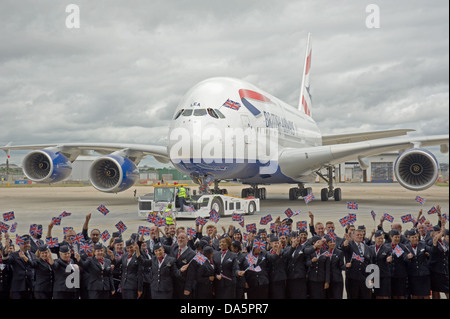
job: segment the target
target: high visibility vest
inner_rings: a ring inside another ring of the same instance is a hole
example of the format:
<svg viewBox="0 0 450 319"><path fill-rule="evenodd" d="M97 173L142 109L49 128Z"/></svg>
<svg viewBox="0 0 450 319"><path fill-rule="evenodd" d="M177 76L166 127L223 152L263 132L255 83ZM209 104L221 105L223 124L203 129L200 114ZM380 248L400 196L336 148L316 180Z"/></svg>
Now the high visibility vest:
<svg viewBox="0 0 450 319"><path fill-rule="evenodd" d="M172 219L172 214L168 215L164 218L166 218L166 221L167 225L174 224L173 217ZM171 211L171 209L166 209L165 212L166 213Z"/></svg>
<svg viewBox="0 0 450 319"><path fill-rule="evenodd" d="M186 191L184 187L180 187L178 193L178 197L184 197L182 198L186 197Z"/></svg>

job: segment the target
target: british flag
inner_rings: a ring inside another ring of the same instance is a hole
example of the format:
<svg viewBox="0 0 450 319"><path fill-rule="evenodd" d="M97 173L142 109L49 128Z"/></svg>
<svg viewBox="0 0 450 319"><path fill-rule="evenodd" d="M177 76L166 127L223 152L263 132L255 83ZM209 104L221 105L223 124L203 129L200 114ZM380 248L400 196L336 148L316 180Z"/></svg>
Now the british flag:
<svg viewBox="0 0 450 319"><path fill-rule="evenodd" d="M286 209L284 213L285 213L288 218L290 218L295 215L296 215L294 211L293 211L289 208L287 209Z"/></svg>
<svg viewBox="0 0 450 319"><path fill-rule="evenodd" d="M83 242L80 246L80 248L81 250L86 252L86 253L94 251L93 250L93 244L87 242Z"/></svg>
<svg viewBox="0 0 450 319"><path fill-rule="evenodd" d="M50 238L46 238L46 245L52 248L55 247L56 247L60 244L58 243L58 239L57 237L54 237Z"/></svg>
<svg viewBox="0 0 450 319"><path fill-rule="evenodd" d="M208 222L207 221L206 219L202 217L198 217L197 219L196 217L195 223L196 221L196 225L204 225Z"/></svg>
<svg viewBox="0 0 450 319"><path fill-rule="evenodd" d="M421 224L424 224L426 220L426 217L424 216L422 216L419 220L418 222Z"/></svg>
<svg viewBox="0 0 450 319"><path fill-rule="evenodd" d="M97 210L104 215L107 215L109 212L110 211L106 208L104 204L101 204L101 205L97 207Z"/></svg>
<svg viewBox="0 0 450 319"><path fill-rule="evenodd" d="M83 240L84 242L84 237L82 233L78 233L78 234L71 236L71 239L73 243L77 243L80 244Z"/></svg>
<svg viewBox="0 0 450 319"><path fill-rule="evenodd" d="M266 241L265 241L262 239L255 239L253 242L253 246L254 248L265 249L266 247Z"/></svg>
<svg viewBox="0 0 450 319"><path fill-rule="evenodd" d="M278 234L283 235L288 235L289 233L289 227L286 225L281 225L283 226L279 226L278 229Z"/></svg>
<svg viewBox="0 0 450 319"><path fill-rule="evenodd" d="M250 233L255 232L256 232L256 223L251 223L253 224L247 224L246 227L246 231Z"/></svg>
<svg viewBox="0 0 450 319"><path fill-rule="evenodd" d="M243 218L242 214L239 214L234 212L233 214L232 212L232 221L239 221L243 219Z"/></svg>
<svg viewBox="0 0 450 319"><path fill-rule="evenodd" d="M403 216L401 216L402 223L406 223L412 221L412 217L411 214L407 214Z"/></svg>
<svg viewBox="0 0 450 319"><path fill-rule="evenodd" d="M183 210L189 212L194 212L195 210L194 206L192 205L183 205Z"/></svg>
<svg viewBox="0 0 450 319"><path fill-rule="evenodd" d="M20 246L24 245L25 240L24 239L22 236L16 235L16 245Z"/></svg>
<svg viewBox="0 0 450 319"><path fill-rule="evenodd" d="M374 221L375 221L376 215L374 211L372 209L371 214L371 215Z"/></svg>
<svg viewBox="0 0 450 319"><path fill-rule="evenodd" d="M384 216L384 219L390 222L393 222L394 218L394 217L387 213L386 213L382 216Z"/></svg>
<svg viewBox="0 0 450 319"><path fill-rule="evenodd" d="M167 225L166 219L167 218L158 216L155 225L159 227L162 227Z"/></svg>
<svg viewBox="0 0 450 319"><path fill-rule="evenodd" d="M241 104L237 102L235 102L229 99L227 99L227 101L222 105L224 106L231 109L235 110L239 110L241 106Z"/></svg>
<svg viewBox="0 0 450 319"><path fill-rule="evenodd" d="M259 266L257 266L255 267L254 265L250 264L248 268L248 270L250 270L256 272L261 272L262 270L263 269Z"/></svg>
<svg viewBox="0 0 450 319"><path fill-rule="evenodd" d="M206 261L206 257L202 254L197 252L195 256L194 255L193 260L195 260L198 264L203 265Z"/></svg>
<svg viewBox="0 0 450 319"><path fill-rule="evenodd" d="M1 222L0 223L0 232L7 233L10 226L5 223Z"/></svg>
<svg viewBox="0 0 450 319"><path fill-rule="evenodd" d="M60 225L61 223L61 218L59 217L53 217L52 219L53 225Z"/></svg>
<svg viewBox="0 0 450 319"><path fill-rule="evenodd" d="M192 238L193 237L195 237L197 233L195 229L190 227L188 227L187 230L187 235Z"/></svg>
<svg viewBox="0 0 450 319"><path fill-rule="evenodd" d="M404 250L397 244L393 251L394 254L398 257L400 257L404 252Z"/></svg>
<svg viewBox="0 0 450 319"><path fill-rule="evenodd" d="M305 198L304 196L304 199L306 204L307 204L313 200L314 199L316 198L314 197L313 193L308 194Z"/></svg>
<svg viewBox="0 0 450 319"><path fill-rule="evenodd" d="M327 232L329 233L327 233L330 238L334 241L336 241L336 235L334 231L330 229L331 230Z"/></svg>
<svg viewBox="0 0 450 319"><path fill-rule="evenodd" d="M121 221L119 221L115 226L118 230L121 233L125 232L127 228L125 224Z"/></svg>
<svg viewBox="0 0 450 319"><path fill-rule="evenodd" d="M426 200L423 198L419 196L416 196L415 199L417 202L423 205L424 204Z"/></svg>
<svg viewBox="0 0 450 319"><path fill-rule="evenodd" d="M298 221L296 225L297 225L297 229L300 230L307 230L307 221Z"/></svg>
<svg viewBox="0 0 450 319"><path fill-rule="evenodd" d="M344 227L349 224L350 224L350 216L348 215L340 219L339 220L339 221L342 227Z"/></svg>
<svg viewBox="0 0 450 319"><path fill-rule="evenodd" d="M66 227L63 227L63 233L65 234L68 232L66 231L73 230L73 227L68 227L70 226Z"/></svg>
<svg viewBox="0 0 450 319"><path fill-rule="evenodd" d="M353 252L352 257L352 259L354 259L361 262L364 262L365 258L364 257L357 254Z"/></svg>
<svg viewBox="0 0 450 319"><path fill-rule="evenodd" d="M256 264L257 260L257 259L252 253L248 253L250 254L247 254L245 258L247 259L245 260L249 263L248 264L252 265Z"/></svg>
<svg viewBox="0 0 450 319"><path fill-rule="evenodd" d="M332 255L332 253L330 251L326 250L319 256L325 255L323 256L327 257L331 257Z"/></svg>
<svg viewBox="0 0 450 319"><path fill-rule="evenodd" d="M349 216L349 220L348 223L353 224L355 221L356 223L356 214L350 213L347 215Z"/></svg>
<svg viewBox="0 0 450 319"><path fill-rule="evenodd" d="M138 229L138 234L140 235L147 236L145 235L150 235L150 228L149 228L145 226L139 226Z"/></svg>
<svg viewBox="0 0 450 319"><path fill-rule="evenodd" d="M14 222L11 226L9 231L12 233L14 233L16 231L17 227L17 222Z"/></svg>
<svg viewBox="0 0 450 319"><path fill-rule="evenodd" d="M214 221L216 223L219 221L220 217L218 213L216 212L218 211L212 210L210 213L210 220Z"/></svg>
<svg viewBox="0 0 450 319"><path fill-rule="evenodd" d="M14 212L12 211L10 212L8 212L3 214L3 218L5 222L8 221L14 220L15 219Z"/></svg>
<svg viewBox="0 0 450 319"><path fill-rule="evenodd" d="M151 223L156 224L156 223L158 219L158 215L154 213L149 213L148 218L147 216L147 221Z"/></svg>
<svg viewBox="0 0 450 319"><path fill-rule="evenodd" d="M110 234L106 229L101 235L102 240L105 242L112 236Z"/></svg>
<svg viewBox="0 0 450 319"><path fill-rule="evenodd" d="M71 216L71 213L64 211L58 216L61 218Z"/></svg>
<svg viewBox="0 0 450 319"><path fill-rule="evenodd" d="M434 205L428 212L429 216L431 214L436 214L438 211Z"/></svg>
<svg viewBox="0 0 450 319"><path fill-rule="evenodd" d="M358 209L358 203L354 202L347 202L347 209L359 210Z"/></svg>
<svg viewBox="0 0 450 319"><path fill-rule="evenodd" d="M270 222L272 221L272 217L270 214L261 218L260 223L262 225L266 225Z"/></svg>

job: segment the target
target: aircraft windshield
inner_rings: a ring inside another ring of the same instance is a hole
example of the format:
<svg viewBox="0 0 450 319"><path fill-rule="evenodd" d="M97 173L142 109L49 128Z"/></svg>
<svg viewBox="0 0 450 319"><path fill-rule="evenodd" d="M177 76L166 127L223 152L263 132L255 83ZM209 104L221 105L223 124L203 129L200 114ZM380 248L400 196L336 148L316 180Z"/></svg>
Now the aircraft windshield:
<svg viewBox="0 0 450 319"><path fill-rule="evenodd" d="M154 192L154 198L155 202L171 202L174 200L175 196L175 191L176 191L175 187L165 188L159 187L155 187Z"/></svg>

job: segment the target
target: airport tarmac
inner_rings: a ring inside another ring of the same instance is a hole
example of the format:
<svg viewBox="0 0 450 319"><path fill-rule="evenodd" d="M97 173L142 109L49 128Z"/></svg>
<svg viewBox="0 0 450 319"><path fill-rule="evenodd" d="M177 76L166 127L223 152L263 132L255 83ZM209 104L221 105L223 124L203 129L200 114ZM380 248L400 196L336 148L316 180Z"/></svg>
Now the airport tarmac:
<svg viewBox="0 0 450 319"><path fill-rule="evenodd" d="M73 227L77 233L81 231L86 215L92 213L88 229L97 228L102 231L107 230L111 233L117 230L114 225L121 221L128 227L123 237L127 237L137 230L139 226L150 226L148 222L137 214L138 205L137 200L133 195L135 189L138 196L153 192L153 186L137 186L117 194L109 194L98 192L92 186L80 187L40 187L0 187L0 214L11 211L15 212L15 220L6 222L10 225L17 221L17 229L15 233L20 235L28 233L30 223L42 224L45 236L48 225L53 217L58 217L64 210L72 214L62 219L61 225L53 227L52 235L62 240L62 228L68 226ZM401 222L400 216L407 214L417 217L419 210L423 209L425 215L433 224L437 224L437 215L427 215L428 210L433 206L440 205L443 213L448 214L449 198L448 187L434 186L422 192L415 192L407 190L397 184L350 184L335 185L342 188L342 201L337 202L332 199L323 203L320 199L320 190L326 184L316 184L306 185L313 188L316 199L306 205L304 200L291 201L287 198L290 185L273 185L267 186L267 200L261 201L261 207L260 211L250 216L245 216L245 223L257 223L259 228L270 226L259 226L260 218L270 213L273 219L280 215L283 220L286 216L284 212L288 207L295 211L300 209L300 214L293 217L294 222L305 220L309 222L308 210L314 214L315 221L325 222L329 220L335 222L336 231L339 236L343 236L344 228L339 225L339 219L350 213L356 213L357 217L355 225L365 225L369 231L377 225L381 216L386 212L394 217L394 222ZM221 187L228 189L229 194L239 196L243 186L221 184ZM223 225L227 228L231 223L236 227L240 227L237 222L233 222L231 217L222 217L216 225L220 229ZM110 213L104 216L96 209L102 203L109 209ZM177 225L186 227L195 225L193 220L179 220ZM358 210L347 209L347 201L358 203ZM422 205L414 200L417 194L427 201ZM376 214L375 222L370 213L372 209ZM408 229L413 225L407 222L403 229ZM390 223L385 221L385 229L390 229Z"/></svg>

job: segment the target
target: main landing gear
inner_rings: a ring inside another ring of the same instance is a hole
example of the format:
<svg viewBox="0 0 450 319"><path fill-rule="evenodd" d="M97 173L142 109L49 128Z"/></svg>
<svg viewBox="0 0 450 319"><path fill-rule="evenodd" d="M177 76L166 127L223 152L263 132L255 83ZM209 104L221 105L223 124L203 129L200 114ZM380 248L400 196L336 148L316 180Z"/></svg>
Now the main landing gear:
<svg viewBox="0 0 450 319"><path fill-rule="evenodd" d="M258 185L254 184L252 184L250 188L246 188L242 189L241 193L241 197L244 198L248 198L246 197L252 196L261 200L265 200L266 198L266 189L264 188L258 188Z"/></svg>
<svg viewBox="0 0 450 319"><path fill-rule="evenodd" d="M305 197L311 193L312 193L312 188L310 187L305 188L303 183L300 183L299 182L298 187L290 188L289 191L289 200L296 200L300 197L304 198Z"/></svg>
<svg viewBox="0 0 450 319"><path fill-rule="evenodd" d="M321 191L321 200L324 201L328 201L329 198L334 198L336 202L337 201L341 201L342 199L342 195L341 188L334 188L333 183L333 173L335 173L335 169L333 165L327 168L327 172L326 177L321 173L320 172L316 172L318 175L328 183L328 188L322 188Z"/></svg>

